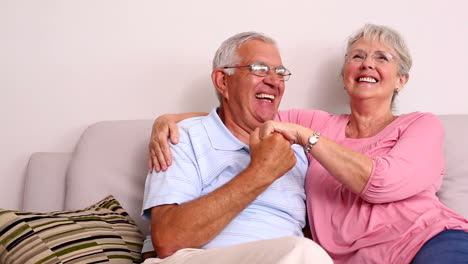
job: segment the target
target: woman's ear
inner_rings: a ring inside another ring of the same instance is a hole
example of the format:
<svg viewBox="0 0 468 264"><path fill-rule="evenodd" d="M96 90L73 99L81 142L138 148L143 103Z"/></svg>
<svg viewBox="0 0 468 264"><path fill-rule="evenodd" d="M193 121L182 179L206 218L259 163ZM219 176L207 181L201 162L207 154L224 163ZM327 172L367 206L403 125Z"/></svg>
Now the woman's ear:
<svg viewBox="0 0 468 264"><path fill-rule="evenodd" d="M398 79L395 87L395 91L400 92L404 87L408 81L409 79L409 74L401 74Z"/></svg>
<svg viewBox="0 0 468 264"><path fill-rule="evenodd" d="M228 75L224 72L224 70L220 68L216 68L212 73L211 75L213 84L218 92L219 93L220 93L222 97L228 99L229 97L228 89L227 80Z"/></svg>

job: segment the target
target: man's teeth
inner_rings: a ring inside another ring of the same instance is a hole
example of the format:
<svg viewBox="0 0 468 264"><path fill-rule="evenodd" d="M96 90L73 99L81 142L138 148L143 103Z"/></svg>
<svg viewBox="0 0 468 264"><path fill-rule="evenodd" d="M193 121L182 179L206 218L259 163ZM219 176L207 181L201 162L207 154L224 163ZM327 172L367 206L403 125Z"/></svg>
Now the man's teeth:
<svg viewBox="0 0 468 264"><path fill-rule="evenodd" d="M274 95L266 94L258 94L257 93L256 98L261 99L268 99L272 101L276 98L275 97Z"/></svg>
<svg viewBox="0 0 468 264"><path fill-rule="evenodd" d="M377 80L371 77L363 77L359 78L359 81L366 82L376 83L377 81Z"/></svg>

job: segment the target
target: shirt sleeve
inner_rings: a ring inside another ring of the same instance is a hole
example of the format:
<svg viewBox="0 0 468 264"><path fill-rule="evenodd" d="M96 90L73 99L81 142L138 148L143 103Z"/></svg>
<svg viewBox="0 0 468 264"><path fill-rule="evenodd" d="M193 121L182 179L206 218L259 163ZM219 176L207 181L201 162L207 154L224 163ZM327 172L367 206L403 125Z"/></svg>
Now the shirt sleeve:
<svg viewBox="0 0 468 264"><path fill-rule="evenodd" d="M437 117L431 114L423 114L407 126L406 129L401 129L399 137L391 150L384 155L372 157L373 167L369 181L361 193L361 197L365 200L372 203L386 203L401 200L415 195L423 191L427 191L436 192L439 187L445 172L445 167L443 151L443 145L444 131L442 123Z"/></svg>
<svg viewBox="0 0 468 264"><path fill-rule="evenodd" d="M196 162L196 158L191 144L188 144L181 133L180 142L176 145L170 144L171 152L173 156L173 161L166 171L157 172L153 171L148 174L145 185L145 189L142 212L144 218L149 219L151 208L159 205L170 204L179 204L193 200L201 196L202 190L198 167Z"/></svg>
<svg viewBox="0 0 468 264"><path fill-rule="evenodd" d="M332 116L328 113L323 111L317 110L294 109L290 109L292 110L279 111L275 119L275 121L285 122L297 124L314 130L320 130L330 118Z"/></svg>

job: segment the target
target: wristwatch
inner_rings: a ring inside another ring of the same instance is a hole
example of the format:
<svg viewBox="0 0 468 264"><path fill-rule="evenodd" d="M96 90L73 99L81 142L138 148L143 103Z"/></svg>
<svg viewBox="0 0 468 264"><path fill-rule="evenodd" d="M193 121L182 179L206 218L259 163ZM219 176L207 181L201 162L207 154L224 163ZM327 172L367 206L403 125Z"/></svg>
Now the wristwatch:
<svg viewBox="0 0 468 264"><path fill-rule="evenodd" d="M309 152L312 148L318 141L320 137L320 133L318 132L313 132L315 133L311 136L309 138L305 147L306 151Z"/></svg>

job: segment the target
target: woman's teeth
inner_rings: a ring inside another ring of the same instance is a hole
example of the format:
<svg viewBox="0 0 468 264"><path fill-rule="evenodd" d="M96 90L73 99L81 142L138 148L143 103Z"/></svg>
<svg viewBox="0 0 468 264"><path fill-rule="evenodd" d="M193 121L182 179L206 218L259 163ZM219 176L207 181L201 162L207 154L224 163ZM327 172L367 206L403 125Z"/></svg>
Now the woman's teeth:
<svg viewBox="0 0 468 264"><path fill-rule="evenodd" d="M371 77L362 77L358 79L360 82L365 82L376 83L377 81L377 80Z"/></svg>

